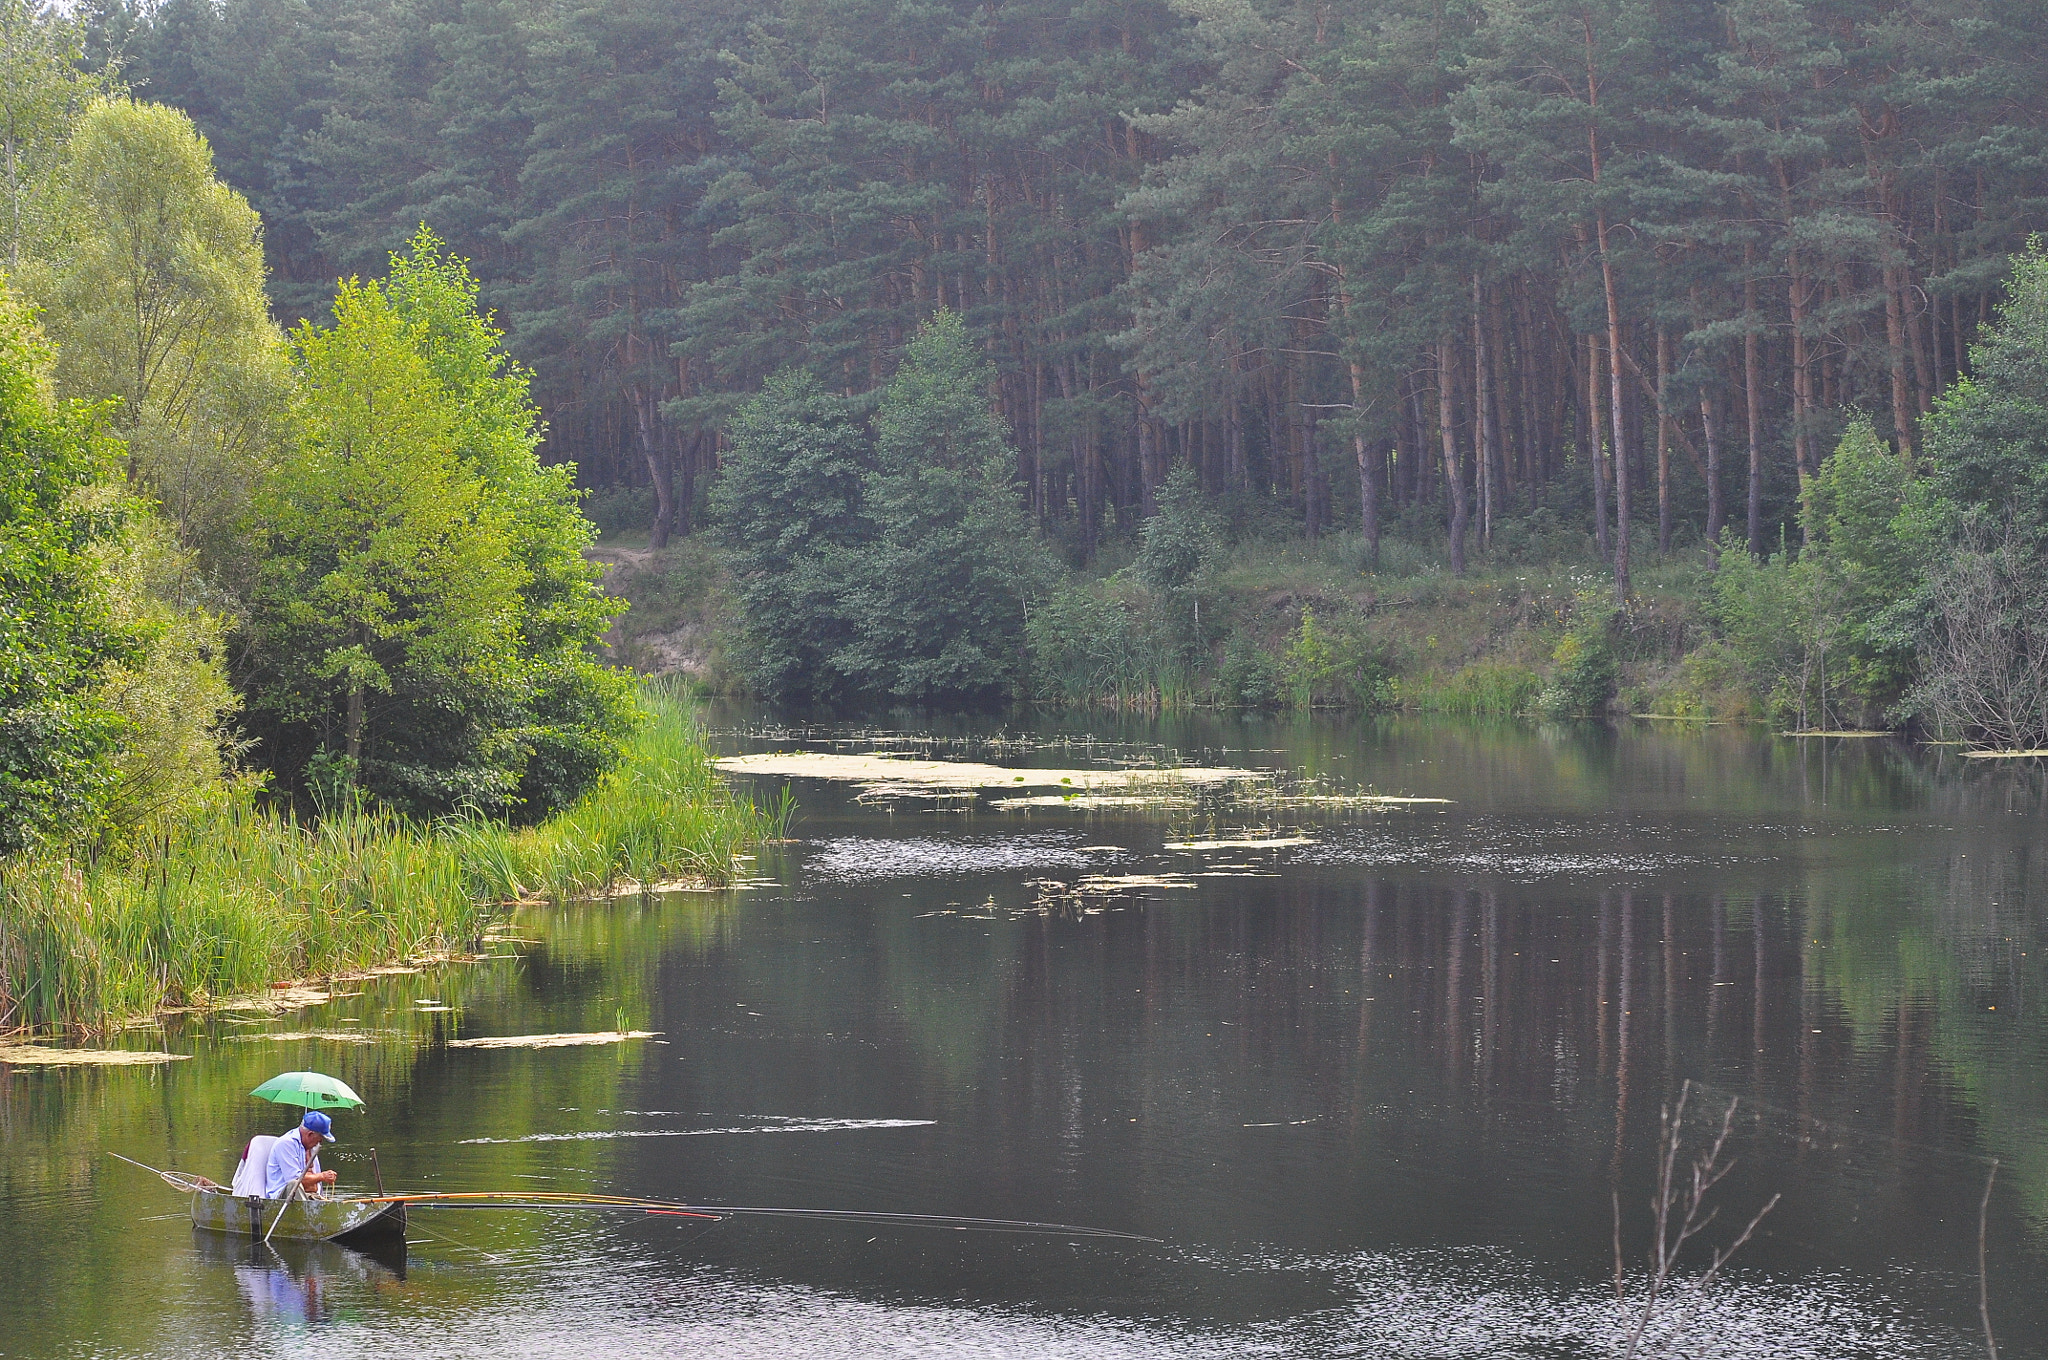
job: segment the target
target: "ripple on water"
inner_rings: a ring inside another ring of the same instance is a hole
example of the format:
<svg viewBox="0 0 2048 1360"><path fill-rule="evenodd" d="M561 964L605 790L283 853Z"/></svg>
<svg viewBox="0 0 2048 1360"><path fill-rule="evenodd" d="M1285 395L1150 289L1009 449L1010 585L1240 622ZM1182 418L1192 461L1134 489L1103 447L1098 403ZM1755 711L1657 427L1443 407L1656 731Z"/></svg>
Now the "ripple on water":
<svg viewBox="0 0 2048 1360"><path fill-rule="evenodd" d="M1348 1305L1276 1325L1296 1354L1442 1358L1598 1356L1621 1354L1638 1314L1615 1303L1608 1286L1573 1288L1535 1278L1506 1251L1429 1251L1402 1255L1367 1252L1319 1261L1354 1298ZM1739 1274L1723 1280L1701 1298L1681 1286L1669 1307L1645 1331L1639 1354L1715 1356L1722 1360L1932 1360L1976 1354L1976 1339L1938 1329L1911 1318L1865 1280L1829 1273L1769 1282Z"/></svg>
<svg viewBox="0 0 2048 1360"><path fill-rule="evenodd" d="M1612 877L1662 874L1684 869L1741 862L1751 857L1674 852L1653 847L1646 836L1580 828L1519 828L1512 831L1475 823L1457 837L1410 831L1365 831L1293 850L1287 862L1301 865L1425 866L1527 881L1564 876ZM1596 836L1607 844L1592 844Z"/></svg>
<svg viewBox="0 0 2048 1360"><path fill-rule="evenodd" d="M1053 1360L1198 1360L1283 1356L1295 1360L1477 1360L1512 1356L1535 1360L1615 1354L1633 1318L1599 1285L1575 1288L1540 1279L1507 1252L1480 1249L1265 1258L1173 1253L1164 1270L1327 1273L1345 1299L1313 1313L1234 1324L1035 1311L1015 1306L886 1297L795 1283L612 1250L592 1238L581 1261L533 1262L527 1288L454 1316L440 1310L376 1317L341 1309L322 1332L322 1352L330 1356L577 1356L601 1354L615 1360L684 1355L718 1360L879 1360L883 1357L1042 1357ZM1684 1310L1684 1337L1652 1335L1649 1353L1707 1355L1737 1360L1957 1360L1972 1353L1972 1338L1921 1323L1850 1278L1822 1274L1767 1286L1739 1276L1723 1281L1696 1310ZM303 1329L260 1327L239 1354L293 1354L304 1341Z"/></svg>
<svg viewBox="0 0 2048 1360"><path fill-rule="evenodd" d="M1045 832L1002 836L982 836L881 838L852 836L811 841L804 865L809 878L840 882L991 874L1023 870L1088 867L1114 858L1114 851L1086 844L1082 837L1069 833Z"/></svg>

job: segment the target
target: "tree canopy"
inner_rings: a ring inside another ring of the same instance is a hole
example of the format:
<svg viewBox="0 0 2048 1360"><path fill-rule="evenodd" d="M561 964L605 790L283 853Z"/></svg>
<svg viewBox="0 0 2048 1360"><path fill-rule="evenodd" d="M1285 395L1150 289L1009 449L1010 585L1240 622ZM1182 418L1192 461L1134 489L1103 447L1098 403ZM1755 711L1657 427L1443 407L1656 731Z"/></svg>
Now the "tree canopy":
<svg viewBox="0 0 2048 1360"><path fill-rule="evenodd" d="M1554 0L1221 5L885 4L792 0L745 12L715 0L619 0L532 9L482 3L444 14L395 0L308 7L261 0L97 8L92 44L207 131L227 177L264 210L272 275L287 315L314 315L334 275L375 270L424 218L471 260L548 413L550 457L576 460L586 485L640 485L659 506L655 539L686 526L739 403L792 363L841 396L880 392L921 320L945 307L988 361L1028 515L1080 554L1149 516L1173 467L1195 468L1206 494L1274 502L1311 537L1334 527L1432 526L1448 566L1488 553L1516 518L1545 510L1588 533L1625 583L1636 542L1713 541L1734 522L1755 554L1801 523L1798 498L1857 409L1896 447L1960 374L2041 198L2043 20L2030 6L1975 0L1733 0L1716 8Z"/></svg>
<svg viewBox="0 0 2048 1360"><path fill-rule="evenodd" d="M109 667L135 659L141 640L110 608L106 581L94 547L116 528L109 499L91 494L111 465L117 447L106 435L104 406L52 399L48 374L50 353L22 300L0 287L0 854L17 851L58 835L88 831L100 822L117 781L115 758L125 724L101 694Z"/></svg>

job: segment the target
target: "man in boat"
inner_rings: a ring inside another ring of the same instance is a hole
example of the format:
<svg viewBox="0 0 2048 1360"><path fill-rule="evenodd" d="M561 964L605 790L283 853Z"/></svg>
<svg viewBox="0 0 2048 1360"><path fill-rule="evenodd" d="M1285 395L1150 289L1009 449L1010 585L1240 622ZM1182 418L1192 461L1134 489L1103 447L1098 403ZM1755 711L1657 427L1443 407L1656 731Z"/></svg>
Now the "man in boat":
<svg viewBox="0 0 2048 1360"><path fill-rule="evenodd" d="M321 1111L308 1111L298 1127L289 1134L278 1138L271 1148L265 1165L264 1196L275 1199L294 1195L294 1187L306 1197L317 1197L338 1179L335 1172L320 1170L318 1155L321 1144L335 1142L329 1117Z"/></svg>

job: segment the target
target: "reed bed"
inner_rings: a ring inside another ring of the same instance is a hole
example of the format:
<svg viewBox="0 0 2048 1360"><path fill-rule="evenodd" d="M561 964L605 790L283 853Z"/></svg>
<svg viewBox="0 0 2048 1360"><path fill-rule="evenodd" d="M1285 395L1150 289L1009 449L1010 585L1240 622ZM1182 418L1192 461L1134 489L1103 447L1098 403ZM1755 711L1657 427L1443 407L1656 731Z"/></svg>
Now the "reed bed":
<svg viewBox="0 0 2048 1360"><path fill-rule="evenodd" d="M414 823L377 809L342 811L311 821L247 798L229 801L122 855L43 856L0 863L0 1032L100 1026L172 1005L201 1005L285 979L343 972L393 960L473 948L486 923L515 901L576 896L675 879L725 883L746 846L782 831L789 807L766 811L732 793L709 763L686 705L674 691L652 688L642 697L649 714L618 769L574 807L532 828L485 822Z"/></svg>

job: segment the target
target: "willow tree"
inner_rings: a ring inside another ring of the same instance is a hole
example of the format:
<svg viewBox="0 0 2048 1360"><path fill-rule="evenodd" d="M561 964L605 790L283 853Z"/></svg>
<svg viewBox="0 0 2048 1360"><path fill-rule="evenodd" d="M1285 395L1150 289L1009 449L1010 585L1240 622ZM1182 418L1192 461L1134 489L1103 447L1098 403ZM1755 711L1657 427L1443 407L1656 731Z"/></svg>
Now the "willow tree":
<svg viewBox="0 0 2048 1360"><path fill-rule="evenodd" d="M93 106L75 131L54 194L47 238L24 275L59 349L55 375L67 395L118 399L112 425L126 444L128 482L158 500L212 567L230 567L241 558L232 548L234 530L271 445L287 382L282 341L266 310L260 219L243 197L214 177L211 151L185 114L162 106L120 100Z"/></svg>
<svg viewBox="0 0 2048 1360"><path fill-rule="evenodd" d="M7 203L0 229L6 231L6 267L10 272L19 269L24 251L34 234L38 208L73 127L93 97L119 89L117 79L110 73L91 73L81 69L85 31L83 22L53 5L40 5L28 0L0 0L0 173L4 173Z"/></svg>

